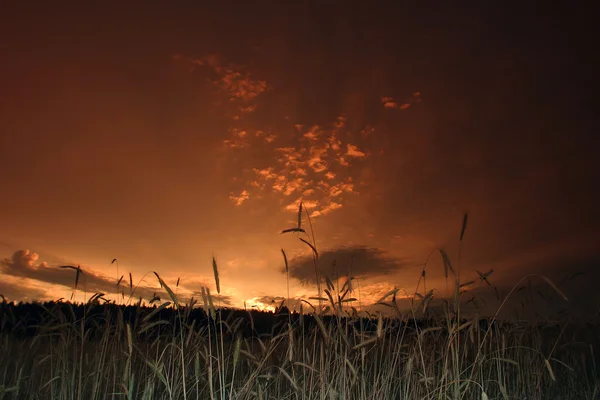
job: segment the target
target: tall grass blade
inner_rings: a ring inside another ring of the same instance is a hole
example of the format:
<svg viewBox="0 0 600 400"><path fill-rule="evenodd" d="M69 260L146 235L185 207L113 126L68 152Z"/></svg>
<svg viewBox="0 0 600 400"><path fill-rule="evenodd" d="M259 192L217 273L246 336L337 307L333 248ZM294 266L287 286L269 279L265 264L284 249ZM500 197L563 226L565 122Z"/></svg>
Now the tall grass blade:
<svg viewBox="0 0 600 400"><path fill-rule="evenodd" d="M159 275L157 272L153 272L159 281L160 285L166 290L174 305L178 308L178 303L177 298L175 294L171 289L163 280Z"/></svg>
<svg viewBox="0 0 600 400"><path fill-rule="evenodd" d="M460 237L460 241L462 242L464 237L465 231L467 227L468 217L468 213L465 213L463 219L463 220Z"/></svg>
<svg viewBox="0 0 600 400"><path fill-rule="evenodd" d="M214 275L214 277L216 285L217 293L220 294L220 283L218 269L216 261L214 255L212 258L212 263Z"/></svg>
<svg viewBox="0 0 600 400"><path fill-rule="evenodd" d="M288 260L285 252L284 249L281 249L282 254L284 259L285 266L285 270L287 274L289 271L289 269Z"/></svg>

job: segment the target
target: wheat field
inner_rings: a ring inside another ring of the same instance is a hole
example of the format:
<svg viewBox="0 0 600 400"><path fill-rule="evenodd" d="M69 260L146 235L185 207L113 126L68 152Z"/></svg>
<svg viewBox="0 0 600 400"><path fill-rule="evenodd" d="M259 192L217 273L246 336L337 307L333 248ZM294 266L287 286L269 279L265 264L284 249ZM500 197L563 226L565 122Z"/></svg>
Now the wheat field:
<svg viewBox="0 0 600 400"><path fill-rule="evenodd" d="M301 309L290 311L284 302L277 307L275 313L217 308L209 289L203 287L201 298L182 304L170 286L155 272L155 277L170 298L128 305L106 300L100 292L83 305L60 301L28 304L2 303L0 327L0 399L292 399L297 400L320 399L466 399L600 399L600 381L598 368L597 325L579 325L565 321L505 321L493 316L485 318L461 313L460 292L463 286L456 268L444 252L445 275L454 281L455 297L447 299L435 299L432 291L414 297L413 307L409 311L399 309L396 300L397 290L391 290L377 303L388 312L360 312L352 307L351 277L340 289L319 272L318 249L301 225L302 209L300 205L297 227L286 229L284 233L297 235L313 252L319 295L303 301ZM213 269L217 293L221 291L218 267L213 258ZM544 278L556 295L567 298L552 281ZM462 242L467 220L466 214L460 236ZM289 273L287 256L282 249L286 269Z"/></svg>

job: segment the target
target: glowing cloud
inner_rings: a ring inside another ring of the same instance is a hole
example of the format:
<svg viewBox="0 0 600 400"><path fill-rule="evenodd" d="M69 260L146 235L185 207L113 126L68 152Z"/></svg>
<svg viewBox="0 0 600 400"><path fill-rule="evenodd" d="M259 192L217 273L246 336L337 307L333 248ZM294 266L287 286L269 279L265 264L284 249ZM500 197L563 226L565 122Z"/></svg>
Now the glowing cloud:
<svg viewBox="0 0 600 400"><path fill-rule="evenodd" d="M244 202L250 198L248 191L244 189L239 195L230 195L230 199L233 201L236 206L241 206Z"/></svg>
<svg viewBox="0 0 600 400"><path fill-rule="evenodd" d="M194 67L206 67L219 77L213 82L219 87L225 91L229 96L229 100L244 103L238 106L238 110L244 113L249 113L253 112L258 108L257 104L251 102L264 92L268 90L269 86L266 81L252 78L250 74L243 71L242 67L231 65L224 66L217 55L208 55L204 57L194 59L178 54L171 58L176 61L187 61ZM239 119L239 115L238 117L233 119Z"/></svg>
<svg viewBox="0 0 600 400"><path fill-rule="evenodd" d="M387 108L394 109L392 108L397 108L398 106L397 102L394 101L393 98L389 97L382 97L381 101L384 107Z"/></svg>
<svg viewBox="0 0 600 400"><path fill-rule="evenodd" d="M381 101L384 107L390 109L396 109L405 110L413 106L413 105L422 101L421 94L419 91L413 93L409 99L405 102L399 105L392 97L382 97Z"/></svg>
<svg viewBox="0 0 600 400"><path fill-rule="evenodd" d="M347 144L347 149L346 156L350 157L361 158L365 157L366 155L365 153L359 150L357 146L351 144Z"/></svg>

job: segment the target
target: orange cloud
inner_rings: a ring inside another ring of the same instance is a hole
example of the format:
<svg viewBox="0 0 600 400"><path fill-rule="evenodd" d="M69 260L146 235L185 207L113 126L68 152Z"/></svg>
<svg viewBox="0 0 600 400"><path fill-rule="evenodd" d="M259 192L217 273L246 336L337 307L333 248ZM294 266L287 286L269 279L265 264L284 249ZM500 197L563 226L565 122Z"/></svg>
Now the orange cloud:
<svg viewBox="0 0 600 400"><path fill-rule="evenodd" d="M292 173L296 175L305 176L307 175L307 171L306 169L301 167L297 167L296 170L293 170Z"/></svg>
<svg viewBox="0 0 600 400"><path fill-rule="evenodd" d="M285 210L297 213L298 211L298 205L301 200L303 204L303 208L308 210L309 209L315 208L319 205L319 201L317 200L308 200L300 198L297 199L297 200L291 203L284 207Z"/></svg>
<svg viewBox="0 0 600 400"><path fill-rule="evenodd" d="M387 108L397 108L398 104L390 97L382 97L381 101L384 107Z"/></svg>
<svg viewBox="0 0 600 400"><path fill-rule="evenodd" d="M269 89L269 86L266 81L254 79L248 73L242 72L242 68L231 65L227 66L223 66L217 55L209 55L200 58L194 59L178 54L171 57L176 61L187 61L193 66L207 67L219 77L214 83L228 93L231 101L240 101L247 104L237 107L242 113L249 113L257 110L257 104L248 104ZM238 117L233 119L239 119L239 115Z"/></svg>
<svg viewBox="0 0 600 400"><path fill-rule="evenodd" d="M346 155L349 157L362 158L366 156L365 152L360 151L357 146L351 144L347 144L347 150Z"/></svg>
<svg viewBox="0 0 600 400"><path fill-rule="evenodd" d="M375 132L375 128L368 126L370 127L366 127L360 131L361 135L364 137L365 137L369 136Z"/></svg>
<svg viewBox="0 0 600 400"><path fill-rule="evenodd" d="M240 206L247 200L248 200L250 196L247 190L244 189L238 196L233 195L230 195L230 199L233 201L236 206Z"/></svg>
<svg viewBox="0 0 600 400"><path fill-rule="evenodd" d="M221 78L221 84L224 89L228 91L231 96L231 100L239 99L245 102L249 102L267 90L268 85L267 85L266 81L260 80L254 80L249 77L249 75L243 75L239 72L234 71L228 68ZM256 109L255 105L253 109Z"/></svg>
<svg viewBox="0 0 600 400"><path fill-rule="evenodd" d="M329 187L329 195L332 197L336 197L340 195L344 192L352 193L354 190L354 185L351 178L348 178L346 182L341 182L336 184Z"/></svg>
<svg viewBox="0 0 600 400"><path fill-rule="evenodd" d="M256 110L257 108L257 106L255 105L251 105L247 106L240 106L239 109L241 112L246 113L250 113Z"/></svg>
<svg viewBox="0 0 600 400"><path fill-rule="evenodd" d="M223 141L225 146L231 148L242 148L248 146L249 144L247 140L247 131L241 130L236 129L238 128L230 128L229 131L231 138Z"/></svg>
<svg viewBox="0 0 600 400"><path fill-rule="evenodd" d="M297 191L301 190L306 186L306 182L301 178L298 178L291 180L287 183L285 191L284 190L284 195L288 196Z"/></svg>
<svg viewBox="0 0 600 400"><path fill-rule="evenodd" d="M329 139L329 145L332 150L336 152L338 152L341 150L341 146L342 142L332 135Z"/></svg>
<svg viewBox="0 0 600 400"><path fill-rule="evenodd" d="M287 183L287 179L285 176L281 175L279 177L278 175L272 187L274 191L282 192L285 190Z"/></svg>
<svg viewBox="0 0 600 400"><path fill-rule="evenodd" d="M334 124L335 128L340 129L344 127L345 125L346 118L343 116L339 116Z"/></svg>
<svg viewBox="0 0 600 400"><path fill-rule="evenodd" d="M319 126L318 125L314 125L311 129L303 134L303 137L307 138L307 139L315 141L318 140L322 132Z"/></svg>
<svg viewBox="0 0 600 400"><path fill-rule="evenodd" d="M397 108L401 110L405 110L409 108L414 104L422 101L421 93L417 91L418 92L414 92L408 101L403 103L400 105L395 101L394 101L392 97L382 97L381 101L384 107L391 109Z"/></svg>
<svg viewBox="0 0 600 400"><path fill-rule="evenodd" d="M260 169L254 168L253 171L258 175L264 179L275 179L277 176L277 174L273 172L273 167L268 167L270 168Z"/></svg>
<svg viewBox="0 0 600 400"><path fill-rule="evenodd" d="M342 204L334 202L330 202L329 204L320 210L320 211L322 215L326 215L333 211L342 207Z"/></svg>
<svg viewBox="0 0 600 400"><path fill-rule="evenodd" d="M255 175L246 182L248 188L256 192L267 191L274 195L286 198L294 195L303 197L302 201L311 208L310 212L316 216L323 216L343 206L344 194L357 194L352 178L345 173L344 168L340 169L337 164L343 167L350 167L349 159L358 160L366 158L368 153L357 145L350 143L338 136L342 128L346 126L346 116L340 116L331 124L329 129L323 129L321 125L312 125L306 130L302 124L292 125L300 135L296 135L296 142L290 142L290 145L263 149L274 153L272 157L266 156L265 160L275 160L272 164L253 169ZM253 139L266 140L268 130L245 129L231 128L230 147L244 147ZM299 199L284 206L285 210L297 212ZM354 134L364 136L366 132L372 132L374 128L366 127ZM236 203L244 201L248 198L241 196L231 196ZM343 138L353 138L353 132L345 132ZM254 199L261 197L259 193L247 194ZM329 170L335 162L337 170Z"/></svg>
<svg viewBox="0 0 600 400"><path fill-rule="evenodd" d="M241 141L238 141L226 139L223 142L226 147L233 148L242 148L247 146L247 144Z"/></svg>
<svg viewBox="0 0 600 400"><path fill-rule="evenodd" d="M310 157L308 161L309 167L315 172L319 173L327 170L327 162L322 158L327 152L327 145L320 147L315 146L310 149Z"/></svg>

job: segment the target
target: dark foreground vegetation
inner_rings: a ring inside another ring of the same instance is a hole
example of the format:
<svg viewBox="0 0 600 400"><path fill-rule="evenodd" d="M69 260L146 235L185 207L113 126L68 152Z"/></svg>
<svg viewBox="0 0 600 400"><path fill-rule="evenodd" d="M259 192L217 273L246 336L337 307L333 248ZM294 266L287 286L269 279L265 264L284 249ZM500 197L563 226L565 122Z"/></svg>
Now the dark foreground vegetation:
<svg viewBox="0 0 600 400"><path fill-rule="evenodd" d="M452 321L350 316L288 313L284 307L278 313L210 308L170 307L167 302L158 307L122 306L94 301L84 305L58 302L27 304L2 303L0 333L0 398L17 399L392 399L596 399L599 392L595 344L580 341L591 336L590 327L564 329L556 324L529 326L472 319Z"/></svg>
<svg viewBox="0 0 600 400"><path fill-rule="evenodd" d="M327 289L318 288L319 296L297 313L291 313L282 305L273 313L215 308L209 291L203 288L200 303L181 304L169 286L155 274L170 299L152 307L119 305L105 301L102 294L95 294L85 305L57 302L27 304L1 303L0 308L0 399L266 399L328 399L398 399L507 400L600 399L597 325L548 322L502 322L495 318L480 319L475 312L468 320L461 312L460 291L464 285L456 278L454 300L440 300L437 312L432 312L433 290L424 295L416 294L412 309L404 312L398 309L394 289L378 302L394 317L385 319L382 313L368 314L353 309L349 278L340 291L324 276ZM311 241L301 238L313 251L318 283L318 251ZM447 255L441 250L447 275L455 272ZM300 208L297 227L283 232L303 233ZM216 288L220 291L217 265L213 260ZM558 294L565 297L553 283L547 282ZM81 269L76 268L76 283Z"/></svg>

